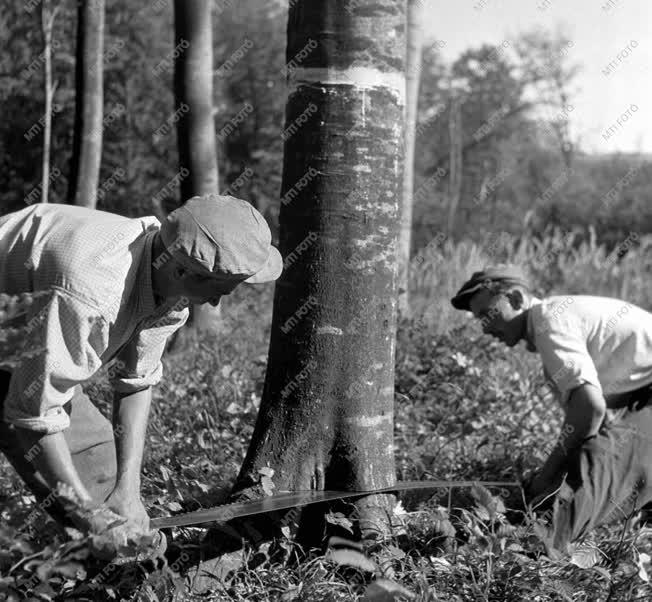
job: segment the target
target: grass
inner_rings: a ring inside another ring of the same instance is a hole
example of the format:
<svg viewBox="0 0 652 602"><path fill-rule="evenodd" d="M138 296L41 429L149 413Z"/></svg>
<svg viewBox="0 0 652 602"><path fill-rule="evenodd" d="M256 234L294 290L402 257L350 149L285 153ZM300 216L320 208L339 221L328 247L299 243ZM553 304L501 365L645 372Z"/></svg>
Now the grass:
<svg viewBox="0 0 652 602"><path fill-rule="evenodd" d="M33 508L33 501L6 464L0 465L0 506L3 525L0 535L0 598L23 599L29 586L37 599L69 599L87 589L86 599L198 600L299 601L400 599L377 595L400 583L416 601L609 601L650 599L652 592L642 576L652 553L651 533L634 522L603 527L576 551L572 562L547 555L542 521L531 515L518 527L507 522L508 511L522 506L519 491L444 490L427 497L405 494L390 537L366 550L366 559L353 549L337 554L314 551L302 555L287 530L278 541L244 549L245 563L224 582L208 581L209 591L202 595L177 588L179 575L168 570L153 571L146 579L108 578L89 591L89 579L103 570L40 513L30 537L19 531ZM400 323L397 337L395 431L396 468L398 479L430 478L516 480L524 469L537 467L558 433L561 415L553 399L540 397L541 370L537 355L515 352L485 338L463 312L453 312L448 300L467 276L489 261L518 260L527 267L541 293L586 293L621 296L650 310L650 241L641 236L641 246L618 262L608 262L608 253L589 236L582 241L555 233L542 242L517 244L506 240L494 245L490 255L477 244L434 244L412 268L411 283L413 317ZM251 435L262 390L271 318L272 286L242 287L225 301L223 331L216 340L200 339L194 351L166 359L165 380L155 393L143 473L143 492L152 516L220 503L236 476ZM110 395L105 376L100 375L86 389L106 411ZM192 552L200 532L183 528L174 535L181 551ZM342 525L342 517L333 513L328 519ZM183 561L171 567L184 571Z"/></svg>

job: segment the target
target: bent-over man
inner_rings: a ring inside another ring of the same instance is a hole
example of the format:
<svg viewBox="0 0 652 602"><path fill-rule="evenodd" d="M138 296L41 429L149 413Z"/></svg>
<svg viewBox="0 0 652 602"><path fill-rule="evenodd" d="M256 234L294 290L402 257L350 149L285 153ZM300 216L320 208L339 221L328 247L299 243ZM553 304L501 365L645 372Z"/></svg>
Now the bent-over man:
<svg viewBox="0 0 652 602"><path fill-rule="evenodd" d="M0 370L0 449L40 501L48 498L60 482L69 487L84 504L103 504L144 530L150 523L140 495L140 474L152 388L162 376L161 358L167 338L187 321L189 303L216 305L242 282L257 283L275 280L282 271L282 257L271 244L271 233L263 217L248 202L227 196L209 195L190 199L160 223L155 217L131 218L69 205L40 204L0 217L0 294L38 293L25 316L9 325L26 328L25 350L40 350L11 369ZM82 392L81 384L113 359L111 381L114 390L113 427ZM63 520L54 503L49 509L54 516Z"/></svg>
<svg viewBox="0 0 652 602"><path fill-rule="evenodd" d="M566 416L558 440L543 466L529 483L527 495L534 504L547 499L554 499L554 546L563 550L567 542L577 539L599 524L629 515L652 499L652 314L634 305L618 299L584 295L557 296L540 299L536 297L523 273L517 266L499 265L475 272L451 301L456 309L469 311L482 322L484 332L492 335L511 347L524 340L527 350L540 354L546 380L556 394Z"/></svg>

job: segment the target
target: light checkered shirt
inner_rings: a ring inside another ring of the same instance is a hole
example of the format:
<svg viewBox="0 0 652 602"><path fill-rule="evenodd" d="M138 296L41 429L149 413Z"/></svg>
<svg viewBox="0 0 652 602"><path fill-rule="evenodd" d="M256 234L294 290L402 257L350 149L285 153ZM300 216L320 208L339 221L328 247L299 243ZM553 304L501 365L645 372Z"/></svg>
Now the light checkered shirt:
<svg viewBox="0 0 652 602"><path fill-rule="evenodd" d="M652 314L639 307L619 299L584 295L551 296L543 300L535 299L529 312L527 325L528 337L541 357L547 379L557 393L562 407L566 407L572 391L577 387L585 383L593 385L605 396L607 406L611 408L611 398L637 389L652 383Z"/></svg>
<svg viewBox="0 0 652 602"><path fill-rule="evenodd" d="M0 292L11 294L42 291L49 292L35 300L24 319L27 324L26 349L46 349L34 357L23 360L13 371L9 390L4 406L4 420L22 428L48 433L59 432L71 424L65 406L73 397L73 389L114 358L111 381L116 391L130 393L158 383L162 373L161 358L166 339L187 321L188 311L181 303L156 306L151 281L152 240L160 225L156 217L130 218L75 206L54 204L38 204L0 218Z"/></svg>

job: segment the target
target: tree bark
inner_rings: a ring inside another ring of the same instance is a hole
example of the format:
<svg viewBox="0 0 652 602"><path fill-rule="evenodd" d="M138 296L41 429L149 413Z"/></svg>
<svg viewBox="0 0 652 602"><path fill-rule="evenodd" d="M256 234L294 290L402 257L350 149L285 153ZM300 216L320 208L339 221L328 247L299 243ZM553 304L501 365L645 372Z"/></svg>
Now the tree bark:
<svg viewBox="0 0 652 602"><path fill-rule="evenodd" d="M423 13L421 0L407 0L407 17L406 92L404 149L405 155L403 185L403 200L401 222L399 266L399 279L398 310L400 315L409 315L409 297L408 286L413 207L414 163L414 154L416 134L416 125L421 64L422 18Z"/></svg>
<svg viewBox="0 0 652 602"><path fill-rule="evenodd" d="M51 130L53 99L56 88L52 81L52 36L54 20L59 9L57 5L49 11L49 2L43 0L40 7L41 27L43 38L44 80L44 127L41 195L41 203L47 203L49 198Z"/></svg>
<svg viewBox="0 0 652 602"><path fill-rule="evenodd" d="M175 0L175 48L177 48L174 73L175 109L179 117L177 123L177 140L180 168L186 168L190 174L181 181L181 192L182 202L196 195L218 193L218 175L216 141L213 114L213 51L211 19L211 0Z"/></svg>
<svg viewBox="0 0 652 602"><path fill-rule="evenodd" d="M210 0L175 0L175 55L174 69L175 113L177 121L177 141L180 171L187 170L189 175L180 181L181 203L194 196L219 192L216 139L213 115L213 48ZM209 305L194 305L186 328L176 336L173 348L186 346L179 338L192 340L197 331L216 330L219 319L219 308L214 308Z"/></svg>
<svg viewBox="0 0 652 602"><path fill-rule="evenodd" d="M68 195L68 203L91 208L96 208L102 150L103 122L103 60L105 0L78 0L77 44L76 49L76 92L75 117L70 184Z"/></svg>
<svg viewBox="0 0 652 602"><path fill-rule="evenodd" d="M276 287L268 365L262 401L251 444L234 488L234 498L259 496L260 469L269 466L275 471L273 480L278 490L373 489L392 485L395 481L393 439L394 356L397 309L399 236L401 215L405 78L405 4L380 0L369 6L354 1L335 3L326 0L300 0L289 7L287 58L288 64L312 39L314 48L289 75L285 130L297 126L285 141L280 222L280 249L287 265ZM393 496L369 496L356 503L358 523L363 535L385 530ZM319 527L303 524L314 534Z"/></svg>

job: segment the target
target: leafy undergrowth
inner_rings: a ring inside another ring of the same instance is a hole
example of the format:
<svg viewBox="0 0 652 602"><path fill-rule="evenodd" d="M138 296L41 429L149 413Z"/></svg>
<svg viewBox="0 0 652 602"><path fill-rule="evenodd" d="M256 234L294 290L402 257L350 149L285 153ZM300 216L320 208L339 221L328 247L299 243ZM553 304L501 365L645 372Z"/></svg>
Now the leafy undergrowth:
<svg viewBox="0 0 652 602"><path fill-rule="evenodd" d="M426 498L406 494L397 508L391 535L362 552L353 544L300 554L287 525L278 541L228 556L236 570L214 569L222 578L204 579L201 589L188 576L202 531L194 528L172 531L174 552L166 564L161 560L121 568L90 559L85 539L72 539L42 513L7 464L0 466L0 599L158 600L329 601L412 599L418 601L604 601L652 599L652 591L647 583L652 544L651 532L636 524L606 526L575 550L571 560L553 558L545 551L545 528L539 518L527 515L516 525L509 510L523 508L519 487L440 490ZM520 348L512 351L483 337L475 327L464 325L444 333L418 319L401 323L397 343L395 445L397 475L400 480L426 478L516 481L524 470L537 467L556 438L560 417L554 401L539 394L543 389L538 358ZM143 494L152 517L221 503L233 483L251 436L262 390L271 315L272 287L249 287L235 292L225 305L222 332L215 340L204 338L194 342L195 348L167 358L165 380L155 393L143 472ZM108 411L110 394L104 374L88 385L87 391L103 410ZM349 526L344 518L333 513L328 519L345 530Z"/></svg>

